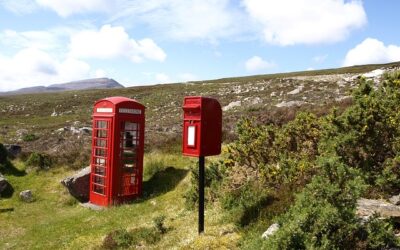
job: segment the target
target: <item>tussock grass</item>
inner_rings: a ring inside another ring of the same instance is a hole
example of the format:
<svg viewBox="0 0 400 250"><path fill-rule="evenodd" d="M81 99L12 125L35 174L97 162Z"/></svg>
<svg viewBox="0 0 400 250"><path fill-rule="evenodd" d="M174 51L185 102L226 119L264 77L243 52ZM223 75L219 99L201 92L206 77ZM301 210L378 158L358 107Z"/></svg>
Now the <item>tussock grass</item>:
<svg viewBox="0 0 400 250"><path fill-rule="evenodd" d="M154 192L149 196L130 204L113 207L100 211L89 210L80 206L76 200L72 198L60 183L61 179L72 174L72 170L58 167L38 172L34 171L22 176L17 176L10 174L6 176L15 189L13 196L9 198L0 200L0 208L13 208L13 211L0 213L0 249L80 249L99 248L107 234L119 229L134 231L140 228L154 228L154 221L159 217L165 217L163 224L167 229L160 239L152 244L145 243L146 248L162 249L177 248L185 249L190 248L213 248L217 246L227 249L233 249L240 236L235 230L233 225L225 225L222 211L217 207L206 207L206 234L200 238L197 234L197 211L189 211L184 208L183 194L189 183L187 173L188 167L195 159L184 157L180 155L167 155L157 152L145 155L147 167L156 165L159 171L148 177L147 183L151 183ZM36 200L32 203L24 203L20 201L18 196L19 192L27 189L32 190ZM21 171L25 170L26 166L22 162L14 161L14 166ZM160 191L156 187L165 185L171 188ZM177 177L177 173L186 173L184 174ZM169 183L173 183L172 187Z"/></svg>

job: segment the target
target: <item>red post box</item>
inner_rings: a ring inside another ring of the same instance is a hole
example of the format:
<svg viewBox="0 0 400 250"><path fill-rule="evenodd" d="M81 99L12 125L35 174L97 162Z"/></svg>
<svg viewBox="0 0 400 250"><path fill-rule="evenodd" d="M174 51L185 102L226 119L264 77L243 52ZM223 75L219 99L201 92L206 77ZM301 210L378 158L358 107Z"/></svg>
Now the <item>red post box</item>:
<svg viewBox="0 0 400 250"><path fill-rule="evenodd" d="M183 155L199 157L199 197L198 220L198 233L200 234L204 232L204 194L205 172L205 156L219 155L221 151L222 123L222 112L220 104L217 100L210 98L198 96L188 96L190 97L185 97L183 107L184 113L183 136L183 144L182 142Z"/></svg>
<svg viewBox="0 0 400 250"><path fill-rule="evenodd" d="M183 154L187 156L206 156L219 155L221 151L222 123L222 112L221 107L218 101L212 98L197 96L188 96L190 97L185 97L183 107L184 113L183 136L183 141L182 145L183 149Z"/></svg>
<svg viewBox="0 0 400 250"><path fill-rule="evenodd" d="M110 97L96 102L94 106L93 119L92 151L91 160L90 191L90 202L97 205L104 206L126 202L131 200L141 195L143 166L144 142L145 112L145 107L136 101L125 97Z"/></svg>

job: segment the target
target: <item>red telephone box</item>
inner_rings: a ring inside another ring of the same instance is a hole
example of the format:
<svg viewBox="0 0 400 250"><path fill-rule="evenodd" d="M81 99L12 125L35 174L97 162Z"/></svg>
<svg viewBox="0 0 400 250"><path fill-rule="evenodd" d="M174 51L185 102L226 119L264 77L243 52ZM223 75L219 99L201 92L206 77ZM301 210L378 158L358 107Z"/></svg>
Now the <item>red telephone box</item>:
<svg viewBox="0 0 400 250"><path fill-rule="evenodd" d="M90 202L97 205L104 206L126 202L131 200L141 195L142 187L143 164L144 144L145 110L144 106L136 101L125 97L110 97L96 102L94 106L93 119L92 151L91 160L90 191Z"/></svg>
<svg viewBox="0 0 400 250"><path fill-rule="evenodd" d="M183 111L184 111L183 141L182 145L183 149L183 155L190 156L204 156L219 155L221 151L222 123L222 112L221 107L218 101L212 98L197 96L189 96L184 99Z"/></svg>

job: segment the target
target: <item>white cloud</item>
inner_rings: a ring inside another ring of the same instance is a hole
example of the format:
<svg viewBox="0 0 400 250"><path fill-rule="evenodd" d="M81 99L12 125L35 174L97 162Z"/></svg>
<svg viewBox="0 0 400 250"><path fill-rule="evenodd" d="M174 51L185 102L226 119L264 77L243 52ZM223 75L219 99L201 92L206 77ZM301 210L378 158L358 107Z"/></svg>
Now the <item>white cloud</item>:
<svg viewBox="0 0 400 250"><path fill-rule="evenodd" d="M124 28L119 26L113 27L109 25L105 25L98 30L88 30L82 31L76 34L72 35L69 47L71 56L79 58L91 58L106 59L126 57L135 62L140 62L145 59L160 61L164 61L166 58L166 53L151 39L147 38L137 41L129 37Z"/></svg>
<svg viewBox="0 0 400 250"><path fill-rule="evenodd" d="M37 6L34 1L30 0L0 0L0 5L4 6L4 8L12 12L20 15L33 12L33 11L37 9Z"/></svg>
<svg viewBox="0 0 400 250"><path fill-rule="evenodd" d="M0 43L7 47L16 49L29 48L36 48L42 50L49 50L54 49L60 47L61 42L59 37L51 31L32 31L18 32L14 30L8 29L0 32Z"/></svg>
<svg viewBox="0 0 400 250"><path fill-rule="evenodd" d="M155 73L155 78L158 83L167 83L171 82L171 80L169 76L167 74L163 73L157 73L156 75Z"/></svg>
<svg viewBox="0 0 400 250"><path fill-rule="evenodd" d="M0 55L0 91L6 91L37 85L48 85L54 83L64 82L78 79L87 78L90 76L90 67L86 62L71 58L67 58L64 60L57 60L49 54L36 48L27 48L21 50L12 57L8 57Z"/></svg>
<svg viewBox="0 0 400 250"><path fill-rule="evenodd" d="M366 24L367 18L361 1L357 0L278 0L243 0L243 4L251 17L260 25L265 41L272 44L276 44L284 46L288 45L301 44L333 43L345 39L353 29L359 28Z"/></svg>
<svg viewBox="0 0 400 250"><path fill-rule="evenodd" d="M276 65L275 63L266 61L261 58L262 57L256 56L254 56L250 58L245 62L245 67L247 71L251 72L255 72L260 71L271 69L271 68L276 67Z"/></svg>
<svg viewBox="0 0 400 250"><path fill-rule="evenodd" d="M152 0L145 1L137 0L125 1L118 7L119 11L109 21L123 20L127 23L137 23L138 20L148 25L158 33L177 40L187 40L202 39L214 42L219 38L228 36L238 33L241 28L243 15L240 11L233 8L230 4L229 0Z"/></svg>
<svg viewBox="0 0 400 250"><path fill-rule="evenodd" d="M112 1L104 0L36 0L36 3L42 7L51 9L56 12L59 16L63 17L67 17L71 15L79 13L94 12L104 12L108 10L111 6Z"/></svg>
<svg viewBox="0 0 400 250"><path fill-rule="evenodd" d="M400 46L392 45L385 46L383 42L373 38L366 38L363 42L359 44L354 48L348 51L345 58L343 65L346 66L358 65L380 63L386 63L396 61L400 61Z"/></svg>

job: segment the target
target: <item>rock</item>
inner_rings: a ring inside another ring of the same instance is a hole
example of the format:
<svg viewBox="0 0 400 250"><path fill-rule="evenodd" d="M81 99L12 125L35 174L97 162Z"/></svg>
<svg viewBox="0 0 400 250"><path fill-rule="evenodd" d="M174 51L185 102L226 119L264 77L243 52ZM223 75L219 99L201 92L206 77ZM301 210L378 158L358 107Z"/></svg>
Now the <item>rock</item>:
<svg viewBox="0 0 400 250"><path fill-rule="evenodd" d="M89 201L89 191L90 171L90 166L81 170L72 176L66 178L61 181L61 185L62 183L68 190L71 195L81 202L85 202Z"/></svg>
<svg viewBox="0 0 400 250"><path fill-rule="evenodd" d="M80 134L80 130L77 128L72 126L71 128L70 126L70 130L72 134Z"/></svg>
<svg viewBox="0 0 400 250"><path fill-rule="evenodd" d="M0 197L2 197L7 196L10 190L12 190L12 186L11 185L7 180L1 173L0 175Z"/></svg>
<svg viewBox="0 0 400 250"><path fill-rule="evenodd" d="M21 192L20 193L19 195L21 200L25 202L33 202L34 200L33 195L31 191L32 190L25 190Z"/></svg>
<svg viewBox="0 0 400 250"><path fill-rule="evenodd" d="M275 223L271 225L262 235L263 240L264 239L267 239L275 233L280 228L279 224Z"/></svg>
<svg viewBox="0 0 400 250"><path fill-rule="evenodd" d="M275 106L279 108L280 107L287 107L296 106L300 106L306 102L300 101L291 101L287 102L283 101L283 102L276 104Z"/></svg>
<svg viewBox="0 0 400 250"><path fill-rule="evenodd" d="M62 127L64 128L60 128L55 131L58 132L59 132L59 133L68 131L68 128L66 127Z"/></svg>
<svg viewBox="0 0 400 250"><path fill-rule="evenodd" d="M364 73L363 76L367 78L374 78L379 77L386 71L382 69L377 69L372 71L371 71L367 73Z"/></svg>
<svg viewBox="0 0 400 250"><path fill-rule="evenodd" d="M375 213L381 214L380 215L380 217L385 218L393 218L397 220L400 220L400 207L387 202L386 201L360 198L357 202L357 209L356 213L359 217L364 218L368 218Z"/></svg>
<svg viewBox="0 0 400 250"><path fill-rule="evenodd" d="M301 92L303 88L302 84L301 86L300 86L297 88L287 93L287 94L292 95L293 95L297 94Z"/></svg>
<svg viewBox="0 0 400 250"><path fill-rule="evenodd" d="M393 197L389 198L389 200L392 204L396 205L400 205L400 193L399 195L391 196Z"/></svg>
<svg viewBox="0 0 400 250"><path fill-rule="evenodd" d="M16 157L22 152L22 150L21 146L17 145L9 144L4 144L4 145L7 150L9 154L10 155L15 158Z"/></svg>
<svg viewBox="0 0 400 250"><path fill-rule="evenodd" d="M81 134L90 135L92 131L92 128L90 127L81 127L83 128L79 128L79 131Z"/></svg>
<svg viewBox="0 0 400 250"><path fill-rule="evenodd" d="M239 100L240 101L235 101L230 103L226 106L222 108L223 111L227 111L235 107L241 106L241 101Z"/></svg>
<svg viewBox="0 0 400 250"><path fill-rule="evenodd" d="M52 112L51 117L53 117L58 116L57 112L54 110L53 109L53 114Z"/></svg>

